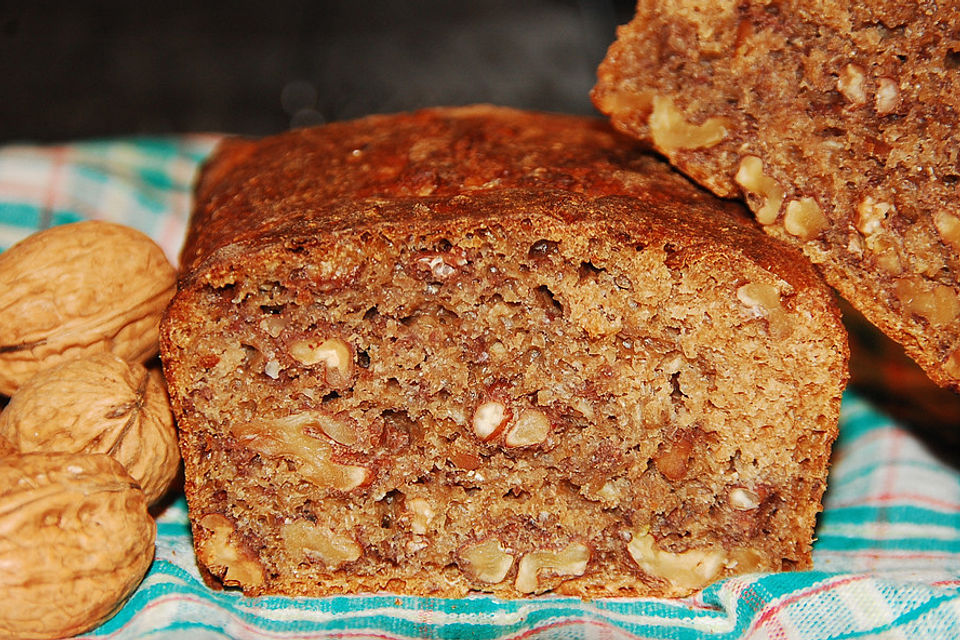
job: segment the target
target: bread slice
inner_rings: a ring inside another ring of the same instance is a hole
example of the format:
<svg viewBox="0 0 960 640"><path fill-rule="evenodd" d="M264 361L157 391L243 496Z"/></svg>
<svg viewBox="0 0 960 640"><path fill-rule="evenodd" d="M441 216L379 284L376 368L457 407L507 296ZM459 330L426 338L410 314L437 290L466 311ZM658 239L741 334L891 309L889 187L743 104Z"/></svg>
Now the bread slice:
<svg viewBox="0 0 960 640"><path fill-rule="evenodd" d="M224 146L204 169L180 288L162 324L162 357L180 429L190 515L199 562L214 579L248 593L323 594L368 591L460 597L475 590L516 598L548 591L584 596L688 594L715 579L744 571L807 568L846 376L847 346L832 295L803 257L741 221L734 206L709 198L594 120L480 107L379 117Z"/></svg>
<svg viewBox="0 0 960 640"><path fill-rule="evenodd" d="M956 391L960 385L960 301L958 297L960 214L957 204L960 152L957 134L960 97L960 7L957 3L827 2L788 0L783 2L675 0L663 3L641 0L634 20L622 28L599 69L593 100L618 128L652 144L681 170L722 197L743 196L768 233L799 248L819 267L827 281L882 331L900 343L933 380Z"/></svg>

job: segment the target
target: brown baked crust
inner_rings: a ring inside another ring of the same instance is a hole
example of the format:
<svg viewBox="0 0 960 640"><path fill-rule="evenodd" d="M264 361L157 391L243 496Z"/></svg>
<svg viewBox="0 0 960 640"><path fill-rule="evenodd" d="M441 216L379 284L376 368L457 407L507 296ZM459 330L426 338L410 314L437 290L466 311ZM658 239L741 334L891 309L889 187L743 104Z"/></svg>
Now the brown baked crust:
<svg viewBox="0 0 960 640"><path fill-rule="evenodd" d="M256 141L233 138L224 141L207 162L197 187L196 205L181 258L182 271L190 272L201 257L247 233L258 234L262 229L288 217L304 201L315 207L333 199L378 196L420 197L449 195L483 189L547 187L596 194L626 194L651 201L710 202L720 215L744 218L746 212L738 205L722 204L675 173L667 171L634 140L618 132L602 119L524 111L486 105L428 109L411 113L371 116L363 119L298 130ZM281 208L274 217L261 206L264 201Z"/></svg>
<svg viewBox="0 0 960 640"><path fill-rule="evenodd" d="M960 222L956 202L960 169L957 131L960 102L960 6L956 3L833 2L728 0L706 4L693 0L664 3L640 0L634 20L620 30L599 70L593 100L618 129L652 143L678 168L722 197L743 196L770 234L801 248L836 289L873 323L903 346L935 382L956 390L960 381L960 302L957 298L960 242Z"/></svg>
<svg viewBox="0 0 960 640"><path fill-rule="evenodd" d="M200 563L226 585L246 592L318 595L358 590L457 596L484 590L508 598L546 591L586 596L687 594L718 577L749 570L809 568L812 527L819 508L845 380L847 345L830 292L806 260L739 219L735 206L711 199L671 173L663 164L612 143L600 153L590 140L582 152L597 161L580 163L576 145L530 159L559 140L618 139L595 121L485 107L475 110L438 110L353 122L362 141L379 128L385 163L395 175L421 175L430 169L469 182L476 165L486 187L458 187L448 179L432 195L399 195L420 183L413 178L370 186L362 197L346 197L365 177L340 178L341 186L328 188L326 161L304 161L302 145L329 149L328 135L351 157L351 123L228 147L215 156L202 177L185 274L164 321L160 349L180 428L186 491ZM457 131L411 174L396 171L426 131ZM488 434L473 421L488 402L503 408L504 420ZM528 134L515 158L503 144L521 130Z"/></svg>

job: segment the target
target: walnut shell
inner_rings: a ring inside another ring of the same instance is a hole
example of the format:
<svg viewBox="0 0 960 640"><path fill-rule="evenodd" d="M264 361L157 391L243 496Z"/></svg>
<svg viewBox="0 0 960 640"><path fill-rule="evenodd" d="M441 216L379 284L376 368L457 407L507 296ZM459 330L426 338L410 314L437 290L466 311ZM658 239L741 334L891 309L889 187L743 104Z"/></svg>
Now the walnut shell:
<svg viewBox="0 0 960 640"><path fill-rule="evenodd" d="M112 354L101 353L61 363L40 372L29 380L14 394L5 410L0 415L0 436L5 437L20 452L106 453L119 461L140 485L151 504L162 497L176 476L180 459L173 419L166 390L161 380L139 364L130 364Z"/></svg>
<svg viewBox="0 0 960 640"><path fill-rule="evenodd" d="M56 362L95 352L112 352L128 361L143 362L158 353L158 327L161 314L174 293L176 272L159 246L141 232L125 226L99 221L86 221L51 228L32 235L0 254L0 393L10 395L35 372Z"/></svg>
<svg viewBox="0 0 960 640"><path fill-rule="evenodd" d="M104 454L62 454L38 453L11 456L0 460L0 636L7 638L61 638L87 631L111 616L139 584L153 560L156 526L148 512L143 493L119 463Z"/></svg>

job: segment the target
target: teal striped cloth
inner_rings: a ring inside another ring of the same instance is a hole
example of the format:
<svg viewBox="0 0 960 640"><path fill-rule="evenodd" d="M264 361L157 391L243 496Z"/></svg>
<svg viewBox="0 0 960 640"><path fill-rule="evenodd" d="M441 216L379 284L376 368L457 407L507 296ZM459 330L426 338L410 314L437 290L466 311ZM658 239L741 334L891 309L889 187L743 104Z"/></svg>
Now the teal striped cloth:
<svg viewBox="0 0 960 640"><path fill-rule="evenodd" d="M203 582L195 565L184 499L179 496L159 515L156 559L141 587L114 617L85 638L328 638L385 640L423 638L618 640L645 638L695 639L960 638L960 474L907 430L849 391L843 402L840 438L836 445L824 512L818 526L813 571L736 577L718 583L685 600L615 599L586 601L555 596L509 602L481 596L455 600L374 595L321 598L248 598L233 592L211 590ZM195 168L216 142L214 136L95 141L51 147L25 145L0 147L0 248L5 248L39 228L81 219L106 219L134 226L153 236L174 260L186 225Z"/></svg>

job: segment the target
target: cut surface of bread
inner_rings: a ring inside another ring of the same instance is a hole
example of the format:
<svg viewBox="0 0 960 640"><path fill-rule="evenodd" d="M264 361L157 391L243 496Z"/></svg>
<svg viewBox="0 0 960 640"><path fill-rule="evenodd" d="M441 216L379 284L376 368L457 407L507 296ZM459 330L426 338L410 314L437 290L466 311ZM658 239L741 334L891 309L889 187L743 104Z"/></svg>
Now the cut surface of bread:
<svg viewBox="0 0 960 640"><path fill-rule="evenodd" d="M515 598L550 591L581 596L684 595L734 573L807 568L846 374L847 345L831 293L801 255L740 221L728 204L705 197L659 162L620 149L603 161L608 180L556 180L567 168L540 163L549 182L528 184L522 159L487 155L519 119L552 134L528 146L549 148L556 132L569 138L597 126L596 121L485 108L483 114L453 109L375 119L395 151L424 139L405 127L413 117L428 127L461 131L445 147L456 149L461 135L477 140L469 163L439 153L467 179L480 164L484 188L449 187L423 196L400 193L408 182L386 183L357 198L317 194L315 175L352 156L351 133L367 136L371 120L285 135L290 144L275 139L226 147L205 167L197 209L201 218L220 221L191 229L192 258L162 325L162 356L181 435L189 508L199 562L214 579L247 592L317 595L374 591L443 596L483 592ZM304 162L300 154L329 131L347 155ZM562 157L572 168L587 166L573 144ZM274 168L248 174L247 161ZM637 186L671 184L669 192ZM214 208L211 194L229 194Z"/></svg>
<svg viewBox="0 0 960 640"><path fill-rule="evenodd" d="M788 0L783 2L678 0L670 2L639 1L634 20L621 28L599 70L593 100L619 129L652 144L679 169L721 196L743 196L767 232L802 249L843 297L906 350L934 381L957 391L960 386L960 302L957 283L960 270L960 211L957 204L960 174L960 140L957 135L960 100L960 7L957 3L827 2Z"/></svg>

